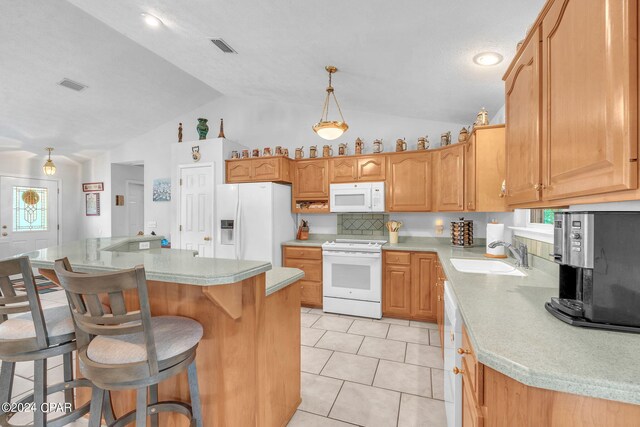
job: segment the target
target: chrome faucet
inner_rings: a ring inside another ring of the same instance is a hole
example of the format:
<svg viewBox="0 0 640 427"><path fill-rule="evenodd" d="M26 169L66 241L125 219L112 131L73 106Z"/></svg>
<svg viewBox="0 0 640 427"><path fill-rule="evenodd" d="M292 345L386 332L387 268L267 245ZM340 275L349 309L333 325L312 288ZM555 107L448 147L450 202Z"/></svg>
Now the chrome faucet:
<svg viewBox="0 0 640 427"><path fill-rule="evenodd" d="M516 260L516 266L521 267L527 269L529 268L528 259L528 249L526 244L521 243L517 249L510 243L502 241L495 241L488 244L489 248L494 248L498 246L503 246L509 249L512 254Z"/></svg>

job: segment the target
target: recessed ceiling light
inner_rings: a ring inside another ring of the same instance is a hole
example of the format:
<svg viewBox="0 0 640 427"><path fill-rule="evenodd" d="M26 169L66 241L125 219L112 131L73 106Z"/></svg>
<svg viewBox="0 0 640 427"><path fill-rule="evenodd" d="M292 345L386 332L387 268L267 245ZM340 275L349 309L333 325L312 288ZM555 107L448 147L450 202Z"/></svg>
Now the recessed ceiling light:
<svg viewBox="0 0 640 427"><path fill-rule="evenodd" d="M157 17L153 15L145 13L140 14L143 18L146 24L151 27L158 27L162 25L163 24L161 20Z"/></svg>
<svg viewBox="0 0 640 427"><path fill-rule="evenodd" d="M473 58L473 62L478 65L485 66L491 66L499 64L503 60L503 56L496 52L485 52L477 54Z"/></svg>

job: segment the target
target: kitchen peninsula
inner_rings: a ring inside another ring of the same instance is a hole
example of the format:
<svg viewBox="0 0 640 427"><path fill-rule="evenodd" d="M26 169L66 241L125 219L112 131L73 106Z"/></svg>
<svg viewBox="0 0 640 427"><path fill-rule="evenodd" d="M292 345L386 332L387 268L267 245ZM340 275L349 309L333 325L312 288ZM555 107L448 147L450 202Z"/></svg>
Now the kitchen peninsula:
<svg viewBox="0 0 640 427"><path fill-rule="evenodd" d="M122 270L139 265L145 266L152 315L175 315L193 318L203 325L204 335L197 352L197 364L204 426L280 426L286 424L300 403L300 288L298 281L305 275L302 271L291 268L272 268L269 262L247 261L195 257L194 251L155 248L134 250L143 238L96 238L73 242L28 253L33 266L52 281L58 281L52 268L56 259L67 257L75 271L89 273ZM185 373L160 383L160 399L189 401L187 378ZM127 391L113 393L113 403L117 416L135 408L135 393ZM161 426L187 426L186 419L176 414L161 414ZM131 295L126 304L135 308L137 296ZM88 399L89 395L78 395L81 401Z"/></svg>

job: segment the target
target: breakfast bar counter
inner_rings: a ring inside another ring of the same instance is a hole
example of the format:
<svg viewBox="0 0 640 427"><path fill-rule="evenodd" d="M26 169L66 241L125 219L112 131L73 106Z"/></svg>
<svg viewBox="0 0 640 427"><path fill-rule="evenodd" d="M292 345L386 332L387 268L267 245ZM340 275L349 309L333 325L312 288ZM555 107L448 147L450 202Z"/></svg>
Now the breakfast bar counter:
<svg viewBox="0 0 640 427"><path fill-rule="evenodd" d="M167 315L185 316L197 320L203 325L204 335L197 351L197 365L204 426L285 426L300 403L300 287L298 281L305 275L301 270L286 268L271 269L271 263L195 257L194 251L155 248L134 250L139 238L94 238L65 244L28 253L33 267L38 268L43 275L57 282L53 267L56 259L67 257L75 271L88 273L123 270L140 264L145 267L152 316ZM160 399L189 401L187 372L159 383ZM113 392L114 409L119 416L135 407L135 391ZM161 426L188 426L186 418L176 414L162 413L160 421ZM127 309L135 309L138 303L137 294L129 293L126 301ZM85 401L90 396L79 394L79 402Z"/></svg>

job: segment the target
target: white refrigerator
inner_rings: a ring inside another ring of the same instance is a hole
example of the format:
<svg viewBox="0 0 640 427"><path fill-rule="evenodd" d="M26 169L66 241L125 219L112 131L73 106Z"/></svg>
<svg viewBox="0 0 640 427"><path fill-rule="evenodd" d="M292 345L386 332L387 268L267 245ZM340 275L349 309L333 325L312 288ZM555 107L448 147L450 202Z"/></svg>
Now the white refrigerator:
<svg viewBox="0 0 640 427"><path fill-rule="evenodd" d="M221 258L244 260L268 261L275 267L282 267L282 256L281 243L294 239L296 234L296 222L295 215L291 213L291 186L267 182L263 183L229 184L218 185L216 189L216 226L217 232L215 256Z"/></svg>

